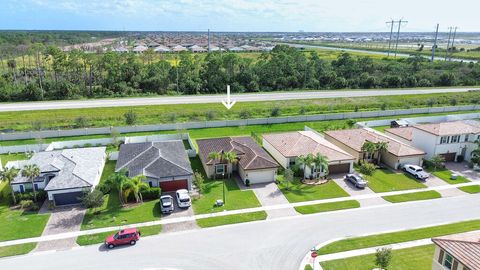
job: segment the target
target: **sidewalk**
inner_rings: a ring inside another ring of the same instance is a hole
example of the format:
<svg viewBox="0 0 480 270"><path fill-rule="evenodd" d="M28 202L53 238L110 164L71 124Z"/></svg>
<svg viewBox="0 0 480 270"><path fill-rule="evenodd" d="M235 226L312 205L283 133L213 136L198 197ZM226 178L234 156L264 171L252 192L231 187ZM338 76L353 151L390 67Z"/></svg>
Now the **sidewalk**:
<svg viewBox="0 0 480 270"><path fill-rule="evenodd" d="M395 195L432 190L442 190L455 189L459 187L479 185L478 181L458 184L433 187L422 189L399 191L380 193L362 195L347 197L309 201L273 205L251 208L235 210L206 214L202 214L191 216L168 219L163 219L154 221L118 226L101 228L89 230L79 231L29 238L0 242L0 247L15 245L20 244L40 242L63 239L112 231L128 228L137 227L159 225L170 224L191 221L204 218L216 217L232 215L236 214L249 213L261 211L267 211L290 208L299 206L303 206L324 203L338 202L350 200L358 200L374 198L378 198L384 196ZM396 204L384 204L386 205L372 206L373 207L389 207ZM344 211L357 211L363 208L357 208L355 209L341 210ZM476 196L467 194L463 196ZM408 204L412 202L404 202ZM334 212L326 212L330 214Z"/></svg>

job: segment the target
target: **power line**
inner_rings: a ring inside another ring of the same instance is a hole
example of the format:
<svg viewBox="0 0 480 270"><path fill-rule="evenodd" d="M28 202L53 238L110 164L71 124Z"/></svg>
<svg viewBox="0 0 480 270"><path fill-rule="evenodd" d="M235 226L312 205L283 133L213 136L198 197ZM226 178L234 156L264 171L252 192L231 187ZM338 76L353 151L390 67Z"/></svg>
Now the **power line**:
<svg viewBox="0 0 480 270"><path fill-rule="evenodd" d="M402 19L396 21L392 19L391 21L387 22L386 21L387 25L390 25L390 33L388 51L387 56L389 56L391 52L392 42L393 30L395 25L397 25L397 31L395 44L394 57L396 57L397 56L398 48L399 37L402 24L405 24L409 22Z"/></svg>
<svg viewBox="0 0 480 270"><path fill-rule="evenodd" d="M454 46L455 39L456 37L457 27L454 27L453 39L452 40L451 48L449 60L451 60L452 54L453 54Z"/></svg>
<svg viewBox="0 0 480 270"><path fill-rule="evenodd" d="M452 27L447 28L449 29L448 39L447 44L445 55L445 59L443 60L447 61L448 53L450 45L450 41L452 33Z"/></svg>
<svg viewBox="0 0 480 270"><path fill-rule="evenodd" d="M404 23L405 24L409 22L407 21L402 21L402 20L401 18L398 22L398 29L397 33L395 49L395 53L394 57L396 58L398 50L398 46L400 31L402 23Z"/></svg>
<svg viewBox="0 0 480 270"><path fill-rule="evenodd" d="M391 45L392 36L393 34L394 20L393 19L390 21L385 23L388 25L389 24L391 25L390 30L390 35L389 39L388 48L387 56L389 56L390 55Z"/></svg>

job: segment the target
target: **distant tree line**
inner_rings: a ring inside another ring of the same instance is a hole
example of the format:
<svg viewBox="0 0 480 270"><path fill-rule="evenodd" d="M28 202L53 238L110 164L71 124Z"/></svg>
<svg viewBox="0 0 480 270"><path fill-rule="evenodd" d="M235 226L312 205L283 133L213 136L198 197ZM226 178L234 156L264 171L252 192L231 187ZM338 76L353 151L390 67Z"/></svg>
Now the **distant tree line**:
<svg viewBox="0 0 480 270"><path fill-rule="evenodd" d="M302 89L383 88L479 85L480 79L480 64L436 61L432 63L420 56L396 59L377 59L369 57L356 57L344 52L333 60L322 59L315 51L307 52L286 46L276 46L272 51L252 56L235 53L220 53L198 54L182 53L159 59L151 49L140 55L129 53L86 53L77 49L67 53L54 46L44 46L38 43L27 47L24 56L1 61L0 92L0 101L45 100L68 99L161 94L174 94L223 93L227 84L231 84L233 92L248 92Z"/></svg>
<svg viewBox="0 0 480 270"><path fill-rule="evenodd" d="M46 45L70 45L82 43L92 42L92 40L124 36L126 32L110 31L8 31L0 31L0 45L6 48L12 48L13 46L34 44L39 43Z"/></svg>

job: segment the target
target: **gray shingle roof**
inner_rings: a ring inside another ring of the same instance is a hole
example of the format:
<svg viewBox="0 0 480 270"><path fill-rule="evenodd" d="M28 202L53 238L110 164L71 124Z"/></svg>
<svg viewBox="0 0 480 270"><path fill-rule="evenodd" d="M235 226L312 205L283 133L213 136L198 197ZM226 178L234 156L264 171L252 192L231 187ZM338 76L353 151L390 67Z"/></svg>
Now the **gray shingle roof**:
<svg viewBox="0 0 480 270"><path fill-rule="evenodd" d="M130 177L133 177L139 175L144 175L151 178L157 178L157 179L169 177L192 175L193 171L190 166L190 162L187 155L182 141L178 140L171 140L173 141L152 142L125 144L121 146L119 155L116 166L116 170L117 172L123 169L127 170Z"/></svg>
<svg viewBox="0 0 480 270"><path fill-rule="evenodd" d="M23 161L17 165L21 168L28 164L34 164L38 166L42 174L53 172L56 176L51 179L45 188L47 191L51 190L77 188L88 187L95 185L96 177L105 160L105 147L88 148L70 149L52 151L35 153L30 160ZM19 176L14 179L13 183L24 183L29 181L26 177ZM39 177L36 181L43 181L43 177Z"/></svg>

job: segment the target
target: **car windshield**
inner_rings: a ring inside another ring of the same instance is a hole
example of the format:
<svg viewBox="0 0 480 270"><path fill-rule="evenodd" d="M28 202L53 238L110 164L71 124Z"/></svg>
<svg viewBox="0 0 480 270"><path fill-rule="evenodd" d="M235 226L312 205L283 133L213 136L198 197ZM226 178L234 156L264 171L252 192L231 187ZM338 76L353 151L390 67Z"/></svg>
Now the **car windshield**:
<svg viewBox="0 0 480 270"><path fill-rule="evenodd" d="M113 237L114 239L118 239L119 234L117 232Z"/></svg>
<svg viewBox="0 0 480 270"><path fill-rule="evenodd" d="M422 172L424 170L420 168L419 168L415 170L418 172Z"/></svg>
<svg viewBox="0 0 480 270"><path fill-rule="evenodd" d="M191 200L188 198L180 198L180 202L188 202Z"/></svg>
<svg viewBox="0 0 480 270"><path fill-rule="evenodd" d="M167 205L167 204L171 204L171 202L170 198L162 198L161 201L162 199L162 204Z"/></svg>

